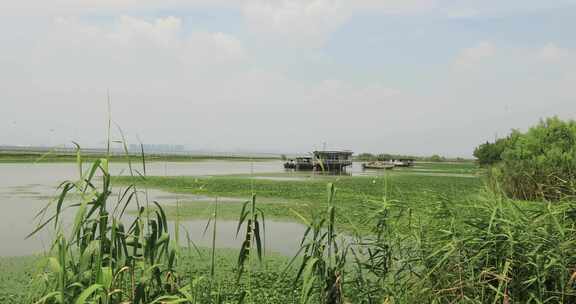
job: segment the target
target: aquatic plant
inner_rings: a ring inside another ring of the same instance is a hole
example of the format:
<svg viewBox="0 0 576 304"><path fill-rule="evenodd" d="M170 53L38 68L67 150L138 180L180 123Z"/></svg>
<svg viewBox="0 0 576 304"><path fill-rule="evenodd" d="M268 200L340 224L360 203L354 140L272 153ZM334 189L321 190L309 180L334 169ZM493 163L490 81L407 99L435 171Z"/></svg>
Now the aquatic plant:
<svg viewBox="0 0 576 304"><path fill-rule="evenodd" d="M490 192L485 192L466 205L457 205L452 201L431 201L428 216L415 215L399 203L383 204L383 208L375 215L375 238L362 244L364 254L357 257L359 272L356 283L362 291L355 296L358 302L377 303L384 301L391 303L572 303L576 300L575 272L576 257L572 254L576 248L574 206L570 203L540 205L536 203L518 202Z"/></svg>
<svg viewBox="0 0 576 304"><path fill-rule="evenodd" d="M52 225L56 234L50 253L46 260L47 292L36 302L41 303L86 303L90 302L111 303L120 303L128 301L132 303L149 303L158 297L177 292L180 277L175 270L177 259L177 246L169 236L167 219L162 207L156 202L152 202L158 208L153 211L142 204L136 186L132 185L122 190L114 204L109 203L112 194L108 159L98 159L85 172L80 151L78 147L77 162L80 178L76 181L66 181L60 185L61 192L57 200L51 202L37 215L41 220L38 226L29 236L33 235L48 225ZM132 221L124 221L124 214L130 204L136 204L137 214ZM64 212L75 212L71 229L67 229L67 224L64 220ZM101 186L97 186L95 179L98 173L102 177ZM71 192L77 194L71 199L67 198Z"/></svg>
<svg viewBox="0 0 576 304"><path fill-rule="evenodd" d="M298 284L298 280L302 278L302 288L300 300L301 304L310 303L335 304L343 303L343 285L348 248L348 244L341 247L338 243L338 237L335 226L336 210L335 201L336 189L333 183L329 183L327 187L328 206L326 211L313 214L312 219L307 219L303 216L298 214L306 224L307 228L302 238L300 251L295 258L302 254L302 261L296 276L294 284Z"/></svg>

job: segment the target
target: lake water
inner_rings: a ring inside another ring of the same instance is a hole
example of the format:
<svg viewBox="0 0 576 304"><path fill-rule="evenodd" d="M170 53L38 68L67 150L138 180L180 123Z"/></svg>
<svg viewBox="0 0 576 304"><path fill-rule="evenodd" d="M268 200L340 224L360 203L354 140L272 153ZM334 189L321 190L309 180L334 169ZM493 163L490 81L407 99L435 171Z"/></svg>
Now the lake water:
<svg viewBox="0 0 576 304"><path fill-rule="evenodd" d="M0 164L0 252L0 256L14 256L35 254L47 249L53 236L53 229L46 229L29 239L24 239L34 228L37 223L34 217L48 201L59 193L56 188L62 181L77 179L78 171L75 163L42 163L38 164L16 163ZM147 175L171 176L182 175L199 176L228 174L271 173L283 172L282 163L278 161L255 162L235 161L201 161L186 163L147 163ZM296 254L300 239L305 229L302 225L290 222L271 221L267 221L266 249L287 255ZM242 233L236 238L236 221L218 221L216 245L219 247L240 248ZM202 235L207 220L190 220L180 222L190 233L191 240L199 246L211 246L211 231L206 236ZM168 193L151 189L148 193L150 201L157 200L166 205L182 201L191 202L208 199L202 196ZM110 165L112 174L127 175L127 164L115 163ZM222 200L222 203L239 200L231 198ZM74 216L69 212L64 215L70 219ZM136 170L143 171L136 166Z"/></svg>

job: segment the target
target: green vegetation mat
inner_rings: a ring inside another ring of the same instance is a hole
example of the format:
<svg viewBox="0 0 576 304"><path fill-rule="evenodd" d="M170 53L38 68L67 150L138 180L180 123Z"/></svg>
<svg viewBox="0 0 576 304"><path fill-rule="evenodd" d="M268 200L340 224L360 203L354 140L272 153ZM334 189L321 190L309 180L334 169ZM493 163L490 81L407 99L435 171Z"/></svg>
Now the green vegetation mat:
<svg viewBox="0 0 576 304"><path fill-rule="evenodd" d="M31 282L38 270L36 263L37 257L28 256L26 257L0 257L0 303L24 303L30 293Z"/></svg>
<svg viewBox="0 0 576 304"><path fill-rule="evenodd" d="M289 270L282 275L290 260L289 258L273 254L264 256L263 261L253 261L254 268L250 274L250 279L236 283L236 266L238 255L238 250L232 249L216 249L216 266L215 279L219 285L212 290L219 290L219 296L224 301L237 301L240 295L240 290L246 289L246 284L250 283L250 287L253 291L253 298L256 303L297 303L299 291L293 288L292 282L295 276L294 269ZM0 304L13 304L28 303L28 297L35 291L41 294L41 282L43 274L41 266L41 257L35 256L27 256L23 257L6 257L0 258ZM178 265L178 271L183 274L189 279L198 283L198 290L207 290L199 293L198 303L207 303L214 295L210 294L209 281L211 267L210 254L210 249L201 248L190 251L183 248L183 254ZM32 279L39 279L40 281L34 283Z"/></svg>
<svg viewBox="0 0 576 304"><path fill-rule="evenodd" d="M246 176L180 177L156 177L150 176L145 178L115 177L113 183L127 185L134 182L139 185L171 192L249 199L252 193L256 193L259 207L263 210L268 218L274 218L298 220L299 218L294 212L307 216L315 210L326 208L326 183L333 182L337 189L335 200L340 216L336 218L338 227L347 231L368 232L370 215L381 207L379 201L385 196L397 200L415 212L425 211L434 207L440 200L449 201L453 204L467 204L471 195L475 195L482 187L482 179L453 176L431 176L403 173L375 177L321 177L304 180L280 180L252 179ZM190 218L207 218L211 211L209 202L183 202L178 209L179 216ZM226 202L220 205L220 218L237 219L242 203ZM177 209L173 206L166 206L167 214L175 217Z"/></svg>

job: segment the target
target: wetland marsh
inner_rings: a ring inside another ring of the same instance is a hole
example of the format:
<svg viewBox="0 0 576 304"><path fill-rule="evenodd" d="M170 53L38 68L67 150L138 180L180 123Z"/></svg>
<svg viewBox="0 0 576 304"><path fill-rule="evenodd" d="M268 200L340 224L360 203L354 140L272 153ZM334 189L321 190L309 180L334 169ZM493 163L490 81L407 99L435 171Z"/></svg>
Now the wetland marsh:
<svg viewBox="0 0 576 304"><path fill-rule="evenodd" d="M89 244L120 245L109 254L123 263L142 261L131 270L144 277L142 297L152 297L163 303L176 303L185 299L189 303L289 303L322 301L323 293L307 293L308 283L321 289L322 284L342 284L344 295L352 304L392 299L398 303L439 300L443 303L469 296L471 304L506 297L492 292L495 285L516 291L532 287L523 283L517 286L481 271L489 264L494 273L506 273L511 264L527 272L539 267L522 261L539 257L538 251L546 246L551 258L572 260L567 252L576 246L570 235L570 220L564 216L572 205L514 201L497 195L489 189L483 177L485 170L470 162L446 163L417 163L414 167L388 171L364 170L357 163L345 174L329 175L312 172L297 172L281 169L281 161L198 161L191 163L146 162L146 171L137 163L108 163L103 160L82 165L83 179L77 180L78 168L73 163L0 164L3 174L0 192L6 212L2 213L0 239L5 245L1 250L0 299L7 303L36 302L48 283L44 281L53 254L70 255L70 263L83 263L86 254L98 258L98 251ZM56 201L63 206L51 229L53 218L31 238L25 238L42 220L31 220L48 200L52 205L43 216L48 217ZM306 271L310 262L321 263L331 275L348 277L343 283L319 280L326 274ZM178 274L186 288L169 295L171 287L156 285L156 281ZM121 291L113 296L99 295L99 299L134 299L134 295ZM146 265L155 262L164 263L152 277L147 277ZM73 242L65 254L60 248L68 234ZM94 206L88 215L82 207L86 203ZM99 228L103 237L92 239ZM558 275L566 276L566 271L558 267ZM541 274L547 280L556 273ZM458 289L445 289L456 282ZM119 238L126 241L107 243ZM570 300L571 293L561 296ZM81 253L76 262L75 251ZM101 225L96 231L91 225ZM85 231L77 235L71 231ZM542 297L550 296L543 290Z"/></svg>
<svg viewBox="0 0 576 304"><path fill-rule="evenodd" d="M148 176L144 179L130 176L126 162L111 162L113 191L110 196L111 201L118 200L122 190L131 185L138 185L141 196L150 201L158 201L163 205L169 221L173 223L177 218L180 228L188 232L189 240L179 242L183 248L192 241L198 250L208 252L211 246L217 248L218 256L231 266L221 268L224 278L234 273L230 260L235 248L240 248L245 232L236 233L237 220L244 201L248 200L253 192L257 194L258 206L265 214L264 248L269 256L266 263L287 264L290 258L298 252L300 241L306 230L306 224L300 215L309 216L326 207L325 187L327 183L334 183L339 190L335 201L339 209L339 215L335 220L336 226L348 236L371 233L369 218L379 207L377 201L385 196L411 198L405 202L415 208L421 204L425 204L435 197L444 196L450 199L463 198L474 193L481 185L475 165L469 163L446 165L421 163L414 168L387 172L375 170L364 170L356 163L346 175L324 175L311 172L295 172L282 169L280 160L254 162L223 160L206 160L190 162L150 162L146 164ZM5 270L1 279L8 283L10 275L18 278L0 290L0 299L20 302L24 297L29 278L34 277L33 266L38 261L37 254L50 251L51 241L56 232L43 231L29 239L25 238L35 227L34 215L49 201L55 201L58 196L57 186L67 180L74 180L78 173L75 164L67 162L28 163L24 162L0 163L0 195L4 209L11 211L0 213L0 241L5 245L0 249L1 265ZM206 225L213 214L213 206L217 198L219 202L217 223L218 227L213 244L211 239L214 227ZM134 219L138 209L130 207L123 221L127 224ZM69 229L75 213L66 211L62 214ZM74 201L78 196L69 195L67 200ZM432 177L422 173L440 174ZM170 227L169 233L174 235L174 228ZM95 183L100 187L100 180L96 178Z"/></svg>

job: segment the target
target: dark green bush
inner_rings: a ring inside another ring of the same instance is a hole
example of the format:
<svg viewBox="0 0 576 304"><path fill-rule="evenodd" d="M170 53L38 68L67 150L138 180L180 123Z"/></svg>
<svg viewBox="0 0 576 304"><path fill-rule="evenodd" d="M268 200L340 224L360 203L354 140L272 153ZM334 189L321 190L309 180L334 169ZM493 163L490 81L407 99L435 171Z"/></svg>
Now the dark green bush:
<svg viewBox="0 0 576 304"><path fill-rule="evenodd" d="M383 154L378 154L376 158L377 158L378 161L389 161L395 158L395 156L390 154L382 153Z"/></svg>
<svg viewBox="0 0 576 304"><path fill-rule="evenodd" d="M361 153L355 157L357 158L355 159L362 161L371 161L376 160L376 156L370 153Z"/></svg>
<svg viewBox="0 0 576 304"><path fill-rule="evenodd" d="M496 164L502 160L502 154L511 140L512 134L510 137L498 139L493 143L489 142L482 144L475 149L473 154L477 159L479 164L484 166Z"/></svg>
<svg viewBox="0 0 576 304"><path fill-rule="evenodd" d="M504 192L515 198L527 200L541 199L554 201L574 197L576 181L576 122L572 120L566 122L554 117L542 121L525 133L515 132L508 138L506 146L502 154L502 161L492 172Z"/></svg>
<svg viewBox="0 0 576 304"><path fill-rule="evenodd" d="M441 162L446 160L445 157L440 156L436 154L432 155L429 159L429 161L436 162Z"/></svg>

